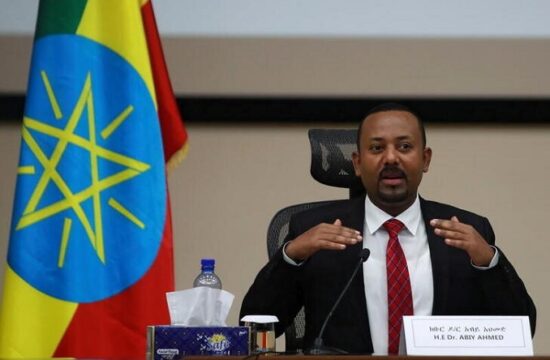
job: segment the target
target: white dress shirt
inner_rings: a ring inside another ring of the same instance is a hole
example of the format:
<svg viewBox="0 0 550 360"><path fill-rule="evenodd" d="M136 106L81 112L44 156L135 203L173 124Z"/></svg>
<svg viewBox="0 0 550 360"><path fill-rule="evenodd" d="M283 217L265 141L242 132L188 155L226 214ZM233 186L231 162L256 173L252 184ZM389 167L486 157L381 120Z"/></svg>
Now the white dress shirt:
<svg viewBox="0 0 550 360"><path fill-rule="evenodd" d="M363 247L369 249L371 253L369 258L363 265L363 271L368 315L371 335L375 355L384 355L388 353L388 307L387 290L386 251L389 235L382 225L388 220L394 218L377 207L366 196L365 205L365 221L363 235ZM406 210L395 218L404 224L403 230L397 235L406 258L411 284L413 303L414 315L431 315L433 302L433 280L430 253L427 238L427 234L420 207L418 196L414 203Z"/></svg>

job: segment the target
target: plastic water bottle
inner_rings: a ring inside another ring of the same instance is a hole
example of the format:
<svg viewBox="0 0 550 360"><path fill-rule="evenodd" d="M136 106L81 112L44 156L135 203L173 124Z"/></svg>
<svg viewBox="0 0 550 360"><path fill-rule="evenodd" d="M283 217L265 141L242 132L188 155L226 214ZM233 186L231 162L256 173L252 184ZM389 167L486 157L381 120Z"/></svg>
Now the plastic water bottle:
<svg viewBox="0 0 550 360"><path fill-rule="evenodd" d="M213 288L218 289L222 289L222 284L220 278L214 273L215 263L215 259L201 259L201 272L195 279L193 283L193 287L197 287L204 286Z"/></svg>

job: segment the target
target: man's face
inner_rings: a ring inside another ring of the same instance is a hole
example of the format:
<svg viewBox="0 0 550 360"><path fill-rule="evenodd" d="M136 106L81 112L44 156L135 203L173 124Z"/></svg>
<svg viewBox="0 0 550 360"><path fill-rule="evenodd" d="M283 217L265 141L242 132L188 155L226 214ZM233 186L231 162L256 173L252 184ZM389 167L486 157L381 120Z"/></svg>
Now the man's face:
<svg viewBox="0 0 550 360"><path fill-rule="evenodd" d="M356 175L361 177L364 186L371 201L381 209L394 216L405 210L414 202L423 173L428 171L431 158L431 149L424 146L418 121L413 114L403 111L384 111L369 115L363 122L359 141L360 145L359 152L353 153L353 162Z"/></svg>

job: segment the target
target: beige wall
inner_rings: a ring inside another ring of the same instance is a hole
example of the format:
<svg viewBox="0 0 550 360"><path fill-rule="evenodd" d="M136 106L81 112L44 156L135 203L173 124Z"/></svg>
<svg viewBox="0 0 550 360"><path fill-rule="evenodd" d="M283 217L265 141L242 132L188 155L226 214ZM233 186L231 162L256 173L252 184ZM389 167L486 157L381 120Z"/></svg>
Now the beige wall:
<svg viewBox="0 0 550 360"><path fill-rule="evenodd" d="M550 97L550 41L543 39L397 39L390 38L374 39L357 38L339 39L298 38L286 39L264 38L182 38L164 38L163 44L175 92L180 95L268 95L291 96L305 95L314 96L437 96L493 97L497 96ZM0 36L0 52L2 59L0 70L0 92L24 92L30 60L31 37L26 36Z"/></svg>
<svg viewBox="0 0 550 360"><path fill-rule="evenodd" d="M187 159L170 176L172 206L174 216L176 275L178 289L188 288L197 274L201 257L211 256L217 259L217 268L226 289L237 295L229 320L234 325L243 295L257 272L267 259L265 240L266 228L273 214L280 208L297 202L346 197L345 191L318 184L309 175L309 150L306 133L308 126L247 126L209 125L189 125L190 149ZM428 126L428 141L434 152L432 166L421 187L421 193L428 198L451 203L488 216L494 226L498 242L523 278L538 308L539 314L535 346L537 354L550 354L550 348L550 312L546 304L550 304L550 292L545 280L550 276L550 267L545 261L550 248L547 231L541 224L546 224L550 201L547 180L550 176L550 126L523 127L443 126ZM0 199L0 258L4 259L7 239L19 145L19 125L1 124L0 129L0 187L3 191Z"/></svg>
<svg viewBox="0 0 550 360"><path fill-rule="evenodd" d="M165 46L168 63L177 94L235 95L400 96L507 96L546 97L550 95L550 41L544 40L378 39L349 39L344 41L312 39L189 39L166 39ZM215 256L225 288L237 295L229 323L236 323L238 309L244 293L258 270L266 260L265 233L271 216L280 208L297 202L346 197L346 191L330 188L314 182L309 175L309 149L304 125L219 125L189 125L191 148L187 159L170 177L175 233L177 289L189 287L198 270L200 257ZM550 207L550 197L547 184L550 177L550 126L451 126L434 125L428 127L429 142L435 151L431 169L420 190L425 197L448 202L488 216L492 221L499 243L522 276L539 309L536 349L537 354L550 354L550 343L543 340L550 338L550 291L545 281L550 275L550 266L544 261L550 249L545 223ZM19 142L19 125L0 122L0 259L5 259ZM4 37L0 38L2 62L0 69L0 93L24 92L30 57L31 37Z"/></svg>

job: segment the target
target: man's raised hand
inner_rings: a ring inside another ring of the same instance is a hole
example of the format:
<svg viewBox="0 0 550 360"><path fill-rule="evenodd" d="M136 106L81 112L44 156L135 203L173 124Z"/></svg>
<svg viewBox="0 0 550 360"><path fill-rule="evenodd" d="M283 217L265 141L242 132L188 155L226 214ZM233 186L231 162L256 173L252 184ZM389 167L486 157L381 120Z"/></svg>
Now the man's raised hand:
<svg viewBox="0 0 550 360"><path fill-rule="evenodd" d="M360 232L354 229L343 226L340 219L336 219L332 224L326 223L322 223L315 226L289 242L285 249L285 254L295 261L304 261L318 251L323 249L328 250L343 250L349 245L353 245L362 240Z"/></svg>

